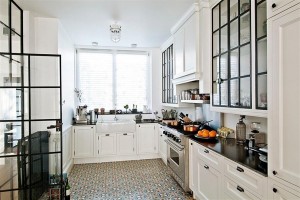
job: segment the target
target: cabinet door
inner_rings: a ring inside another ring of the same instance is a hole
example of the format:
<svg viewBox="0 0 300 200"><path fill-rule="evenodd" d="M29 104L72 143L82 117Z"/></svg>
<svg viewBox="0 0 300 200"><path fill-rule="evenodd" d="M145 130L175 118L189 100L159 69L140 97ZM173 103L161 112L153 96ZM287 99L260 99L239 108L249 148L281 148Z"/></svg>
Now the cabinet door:
<svg viewBox="0 0 300 200"><path fill-rule="evenodd" d="M116 155L116 134L102 134L104 135L100 135L100 155Z"/></svg>
<svg viewBox="0 0 300 200"><path fill-rule="evenodd" d="M161 157L166 164L167 160L167 143L165 141L166 138L164 134L163 133L164 129L163 131L162 127L159 127L159 147L158 145L159 149L159 153Z"/></svg>
<svg viewBox="0 0 300 200"><path fill-rule="evenodd" d="M222 174L218 171L204 163L201 159L196 159L197 165L197 182L198 180L197 187L197 192L199 195L201 199L221 199L222 193L221 195L222 187Z"/></svg>
<svg viewBox="0 0 300 200"><path fill-rule="evenodd" d="M81 127L77 126L79 127L74 127L74 157L80 158L89 157L93 157L94 153L94 127L92 126L83 126Z"/></svg>
<svg viewBox="0 0 300 200"><path fill-rule="evenodd" d="M117 134L117 154L120 155L131 155L135 154L136 150L135 146L135 142L134 133L119 133L121 134Z"/></svg>
<svg viewBox="0 0 300 200"><path fill-rule="evenodd" d="M184 70L185 72L190 71L191 73L196 71L196 67L197 57L196 52L197 54L198 40L197 35L199 35L198 31L199 33L198 27L199 21L197 18L198 15L197 14L193 14L189 19L184 26L185 26L184 43Z"/></svg>
<svg viewBox="0 0 300 200"><path fill-rule="evenodd" d="M158 139L155 132L155 124L141 124L143 125L138 125L137 129L138 135L138 140L139 154L150 153L157 153L158 151L157 147Z"/></svg>
<svg viewBox="0 0 300 200"><path fill-rule="evenodd" d="M198 179L197 172L197 157L195 155L197 154L197 150L195 142L194 142L190 140L189 145L189 186L191 190L192 190L196 197L198 195L197 192L197 177Z"/></svg>
<svg viewBox="0 0 300 200"><path fill-rule="evenodd" d="M175 75L178 75L184 72L184 41L185 35L184 37L185 31L184 33L184 28L180 28L175 34L174 41L174 46L175 64Z"/></svg>
<svg viewBox="0 0 300 200"><path fill-rule="evenodd" d="M299 3L299 0L270 0L270 1L268 0L268 18L269 18L275 15L280 13L281 12L298 3Z"/></svg>
<svg viewBox="0 0 300 200"><path fill-rule="evenodd" d="M273 200L290 199L294 199L292 200L300 199L300 194L299 189L298 187L298 191L295 190L287 186L277 182L269 178L268 183L268 199Z"/></svg>
<svg viewBox="0 0 300 200"><path fill-rule="evenodd" d="M300 187L300 164L299 159L300 145L300 133L299 135L300 125L299 121L300 117L300 58L300 4L275 17L270 20L268 33L271 33L269 37L268 44L270 48L268 61L271 63L268 66L268 71L272 71L269 77L269 86L268 90L270 90L268 97L271 102L271 108L268 114L268 132L272 134L268 135L269 146L268 163L269 177L275 178L279 178L294 184Z"/></svg>

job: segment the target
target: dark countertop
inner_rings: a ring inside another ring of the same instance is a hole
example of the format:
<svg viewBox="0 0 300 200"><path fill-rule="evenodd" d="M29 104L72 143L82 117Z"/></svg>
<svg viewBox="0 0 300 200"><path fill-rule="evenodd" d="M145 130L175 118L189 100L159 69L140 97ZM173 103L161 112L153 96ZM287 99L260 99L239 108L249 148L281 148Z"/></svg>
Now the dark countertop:
<svg viewBox="0 0 300 200"><path fill-rule="evenodd" d="M159 121L157 120L153 120L155 119L151 120L153 119L149 120L145 119L147 120L143 119L141 120L133 120L137 123L135 124L149 123L159 123Z"/></svg>
<svg viewBox="0 0 300 200"><path fill-rule="evenodd" d="M91 125L96 125L97 122L92 122L94 123L88 122L86 123L73 123L73 126L78 126Z"/></svg>
<svg viewBox="0 0 300 200"><path fill-rule="evenodd" d="M246 167L262 175L267 177L267 163L265 163L259 160L259 156L257 152L250 151L245 149L245 146L243 145L236 144L236 139L227 138L227 139L222 138L218 138L217 140L208 141L204 141L200 139L194 137L193 133L192 135L187 136L194 141L215 152L225 157Z"/></svg>

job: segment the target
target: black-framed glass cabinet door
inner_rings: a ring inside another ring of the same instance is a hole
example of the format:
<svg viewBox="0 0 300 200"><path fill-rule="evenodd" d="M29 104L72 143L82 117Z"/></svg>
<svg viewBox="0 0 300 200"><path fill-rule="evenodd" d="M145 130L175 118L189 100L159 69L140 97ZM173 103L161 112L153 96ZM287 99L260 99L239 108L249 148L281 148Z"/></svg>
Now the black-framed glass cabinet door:
<svg viewBox="0 0 300 200"><path fill-rule="evenodd" d="M213 86L212 84L213 91L212 100L213 106L224 107L247 108L251 108L252 105L251 70L251 2L247 0L221 0L212 10L212 50Z"/></svg>

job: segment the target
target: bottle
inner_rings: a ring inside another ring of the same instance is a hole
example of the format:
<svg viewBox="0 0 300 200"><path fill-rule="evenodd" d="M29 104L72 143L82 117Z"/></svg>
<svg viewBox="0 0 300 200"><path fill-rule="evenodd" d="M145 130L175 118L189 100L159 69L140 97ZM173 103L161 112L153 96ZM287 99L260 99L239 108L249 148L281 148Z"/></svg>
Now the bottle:
<svg viewBox="0 0 300 200"><path fill-rule="evenodd" d="M245 115L241 115L240 117L241 117L239 121L236 126L236 135L237 143L240 144L244 144L246 140L246 125L243 121L243 120L245 117Z"/></svg>
<svg viewBox="0 0 300 200"><path fill-rule="evenodd" d="M71 191L70 190L71 188L68 181L68 178L66 178L65 193L65 200L70 200L70 193Z"/></svg>

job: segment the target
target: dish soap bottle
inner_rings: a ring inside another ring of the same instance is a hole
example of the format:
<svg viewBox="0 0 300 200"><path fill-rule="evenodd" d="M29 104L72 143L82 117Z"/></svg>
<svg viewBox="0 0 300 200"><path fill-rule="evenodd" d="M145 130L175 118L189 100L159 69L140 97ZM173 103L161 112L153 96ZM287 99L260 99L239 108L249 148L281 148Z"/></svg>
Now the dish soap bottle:
<svg viewBox="0 0 300 200"><path fill-rule="evenodd" d="M241 117L239 121L236 126L236 135L237 143L240 144L244 144L246 140L246 125L243 121L243 120L245 117L245 115L241 115L240 117Z"/></svg>

